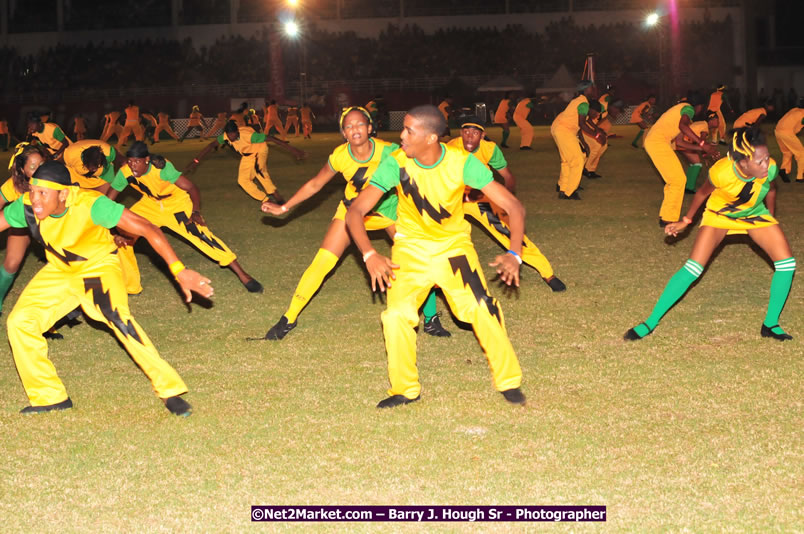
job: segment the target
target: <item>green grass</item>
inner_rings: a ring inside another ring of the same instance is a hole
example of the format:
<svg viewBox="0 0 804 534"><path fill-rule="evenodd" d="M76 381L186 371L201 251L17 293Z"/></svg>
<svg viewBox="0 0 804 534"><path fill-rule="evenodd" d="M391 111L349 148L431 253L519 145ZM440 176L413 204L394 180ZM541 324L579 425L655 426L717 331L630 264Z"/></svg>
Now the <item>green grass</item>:
<svg viewBox="0 0 804 534"><path fill-rule="evenodd" d="M418 338L418 354L423 393L421 402L386 412L374 409L388 385L380 314L385 305L371 295L360 259L352 248L299 319L299 325L283 342L247 342L244 338L261 336L284 312L299 277L314 256L343 189L337 180L286 219L264 218L253 200L235 185L237 160L225 154L214 155L191 177L203 191L203 212L213 231L236 251L244 268L266 285L265 295L249 295L235 277L176 239L171 240L184 263L210 277L216 290L213 306L184 306L162 262L138 254L145 292L129 301L134 314L164 356L188 382L194 413L188 420L170 416L152 392L148 382L107 330L85 324L64 331L65 340L50 342L51 357L75 404L74 410L25 418L17 413L27 402L9 351L0 361L0 521L3 531L241 531L250 528L250 504L401 504L606 504L608 523L550 529L649 531L796 531L804 524L802 449L802 348L804 312L801 283L795 283L780 323L797 338L784 344L759 337L772 271L768 261L739 238L722 248L701 279L649 337L637 343L623 343L621 334L647 316L665 283L687 258L695 233L668 244L657 224L662 185L645 153L628 147L633 131L622 127L598 170L605 178L584 184L583 202L557 201L554 189L560 160L547 128L538 128L533 152L505 151L528 213L528 232L569 287L565 294L553 294L534 271L524 268L521 289L509 295L490 282L503 307L510 336L523 366L527 408L509 406L492 387L488 366L472 332L460 329L445 315L452 339ZM270 174L286 197L316 172L339 140L334 134L319 134L314 141L295 141L311 154L302 165L271 147ZM781 184L777 212L794 251L804 249L804 186ZM408 531L412 524L320 524L317 531ZM31 252L5 304L5 316L42 262ZM182 169L203 144L162 143L159 149ZM477 228L473 237L482 261L490 261L501 249ZM483 530L500 531L541 528L538 524L484 523ZM466 531L473 527L455 523L425 527ZM272 524L270 530L300 526ZM389 246L378 238L379 251Z"/></svg>

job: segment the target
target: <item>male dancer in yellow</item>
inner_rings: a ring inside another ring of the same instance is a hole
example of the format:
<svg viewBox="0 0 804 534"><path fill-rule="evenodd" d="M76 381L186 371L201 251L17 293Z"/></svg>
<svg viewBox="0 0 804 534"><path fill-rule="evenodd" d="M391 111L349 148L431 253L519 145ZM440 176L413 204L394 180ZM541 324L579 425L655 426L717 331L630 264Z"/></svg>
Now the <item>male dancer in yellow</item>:
<svg viewBox="0 0 804 534"><path fill-rule="evenodd" d="M60 162L45 162L33 175L29 192L5 208L0 217L0 231L13 227L30 229L31 233L45 247L48 263L36 274L23 291L8 318L8 335L17 370L31 405L21 411L26 414L68 409L73 405L48 356L47 342L42 335L59 319L79 305L87 316L108 326L133 359L151 381L154 390L172 414L190 416L191 406L179 396L187 392L187 387L173 368L161 358L148 337L130 314L115 242L108 229L116 227L130 234L145 237L167 264L181 287L187 302L192 299L192 290L208 298L214 293L209 281L198 273L185 268L159 229L98 192L85 191L73 186L68 170Z"/></svg>
<svg viewBox="0 0 804 534"><path fill-rule="evenodd" d="M311 139L312 129L313 131L313 125L312 121L315 117L315 116L308 104L303 103L300 110L303 133L303 137L307 139Z"/></svg>
<svg viewBox="0 0 804 534"><path fill-rule="evenodd" d="M485 130L477 116L464 116L461 125L461 136L449 141L446 145L457 147L473 155L483 163L498 172L503 179L506 188L515 195L516 179L510 170L503 154L495 143L484 138ZM465 192L463 209L465 216L477 222L496 240L508 250L510 247L510 237L511 233L507 215L500 207L493 203L478 190L469 188ZM524 235L521 256L523 262L537 270L543 279L554 292L565 291L566 285L554 275L551 264L538 248L528 237Z"/></svg>
<svg viewBox="0 0 804 534"><path fill-rule="evenodd" d="M760 107L751 109L745 112L736 119L733 125L733 129L742 128L749 126L762 124L770 112L774 111L774 106L772 101L767 101Z"/></svg>
<svg viewBox="0 0 804 534"><path fill-rule="evenodd" d="M290 133L290 128L293 127L295 131L293 136L298 138L300 129L299 126L298 107L294 106L290 106L287 111L286 123L284 127L286 133Z"/></svg>
<svg viewBox="0 0 804 534"><path fill-rule="evenodd" d="M234 121L229 121L224 128L224 132L203 149L193 160L184 171L189 174L199 165L201 160L212 151L221 146L228 143L241 156L237 182L246 193L256 200L262 202L270 200L276 203L285 203L271 179L266 166L268 153L267 138L266 134L256 132L250 127L238 127ZM254 183L255 178L260 183L262 190Z"/></svg>
<svg viewBox="0 0 804 534"><path fill-rule="evenodd" d="M202 135L204 131L205 125L204 119L197 105L193 105L189 118L188 126L184 133L179 140L181 142L192 132L197 129L198 131L199 140L203 141Z"/></svg>
<svg viewBox="0 0 804 534"><path fill-rule="evenodd" d="M164 131L173 138L179 142L179 138L172 128L170 124L170 119L168 114L164 112L159 112L157 116L158 116L158 123L154 132L154 144L159 142L161 132Z"/></svg>
<svg viewBox="0 0 804 534"><path fill-rule="evenodd" d="M263 291L262 285L242 269L233 253L224 242L214 235L208 227L200 211L201 200L198 188L175 168L171 162L160 156L150 154L145 143L136 141L126 153L126 163L120 168L111 184L108 195L113 201L129 184L143 196L130 208L131 212L139 215L159 227L171 230L221 266L230 268L250 293L259 293ZM124 269L127 279L131 272L138 278L139 271L133 248L135 239L120 249L121 261L128 262Z"/></svg>
<svg viewBox="0 0 804 534"><path fill-rule="evenodd" d="M724 103L724 95L727 89L725 85L718 85L715 91L711 93L707 109L716 113L719 120L717 129L710 132L712 140L716 143L719 142L725 145L726 129L726 122L721 109Z"/></svg>
<svg viewBox="0 0 804 534"><path fill-rule="evenodd" d="M143 141L145 137L145 132L141 122L139 107L132 100L124 110L126 118L123 130L118 137L117 150L121 151L123 146L126 144L131 134L134 134L135 140L139 141Z"/></svg>
<svg viewBox="0 0 804 534"><path fill-rule="evenodd" d="M781 176L784 181L790 181L789 174L792 174L792 163L793 157L795 157L797 169L795 180L799 184L804 184L804 147L800 139L797 137L804 124L804 98L799 102L799 106L791 109L779 120L775 128L775 136L778 144L783 156L781 167Z"/></svg>
<svg viewBox="0 0 804 534"><path fill-rule="evenodd" d="M673 149L684 157L689 164L686 170L686 179L685 194L694 194L697 189L697 180L700 173L705 159L711 159L702 157L702 153L698 150L698 146L690 139L686 137L683 133L679 133L675 140L670 143ZM716 112L708 111L704 121L697 121L690 124L690 128L700 139L707 139L709 131L713 128L717 128L719 120ZM720 156L719 152L714 154L715 159Z"/></svg>
<svg viewBox="0 0 804 534"><path fill-rule="evenodd" d="M530 95L521 99L518 103L513 114L513 119L515 123L519 128L521 137L519 150L532 150L531 145L533 137L533 127L527 119L530 112L534 107L532 99L534 95Z"/></svg>
<svg viewBox="0 0 804 534"><path fill-rule="evenodd" d="M633 110L630 120L630 124L634 124L639 127L639 131L631 144L633 148L639 148L639 142L649 127L647 120L647 116L652 112L652 109L656 102L656 98L655 95L651 94Z"/></svg>
<svg viewBox="0 0 804 534"><path fill-rule="evenodd" d="M502 140L499 147L508 148L507 140L510 135L510 131L509 116L511 108L511 92L507 91L497 107L494 118L494 124L499 125L502 129Z"/></svg>
<svg viewBox="0 0 804 534"><path fill-rule="evenodd" d="M358 107L349 107L341 116L340 126L342 134L347 142L337 147L317 175L304 184L283 206L266 201L261 207L262 211L276 216L283 215L318 192L339 173L347 181L343 199L339 204L322 243L312 262L300 279L287 310L277 323L268 330L265 340L282 340L297 324L297 317L322 285L325 278L334 268L351 241L344 220L347 209L359 192L367 186L374 171L384 158L399 147L395 144L370 136L373 127L368 110ZM386 230L393 240L395 230L397 199L395 194L385 195L365 218L365 224L368 230ZM436 312L435 292L431 292L423 307L425 333L445 338L450 335L442 326Z"/></svg>
<svg viewBox="0 0 804 534"><path fill-rule="evenodd" d="M664 227L670 223L678 221L682 206L685 186L687 182L684 171L671 143L676 140L680 133L690 140L690 146L685 148L712 156L718 151L715 147L707 143L705 138L698 136L690 127L693 118L703 105L697 101L679 103L668 110L659 118L649 131L646 137L644 146L649 156L665 183L663 200L659 214L659 226Z"/></svg>
<svg viewBox="0 0 804 534"><path fill-rule="evenodd" d="M286 131L279 117L278 106L275 100L271 100L268 106L264 108L264 115L266 135L270 132L271 127L275 127L282 141L286 141Z"/></svg>
<svg viewBox="0 0 804 534"><path fill-rule="evenodd" d="M74 118L74 125L73 130L77 141L85 138L86 130L87 132L86 122L84 118L81 114L77 114Z"/></svg>
<svg viewBox="0 0 804 534"><path fill-rule="evenodd" d="M462 321L471 323L477 337L489 360L495 387L511 403L524 404L526 399L520 388L522 372L506 332L502 311L497 301L489 294L481 266L470 237L470 226L463 214L463 197L466 186L478 189L508 214L511 228L511 250L496 257L493 264L505 284L518 286L525 215L523 206L505 187L494 181L491 171L472 155L459 148L446 146L438 140L446 125L442 114L434 106L419 106L409 111L404 120L401 148L393 152L379 165L370 182L352 202L345 219L350 233L361 253L374 289L388 290L387 308L382 314L390 383L389 396L378 404L377 408L390 408L417 401L421 391L416 364L416 336L414 328L418 323L418 310L435 284L441 288L454 314ZM365 217L388 191L394 190L398 193L396 236L392 249L392 259L384 257L373 248L366 232Z"/></svg>
<svg viewBox="0 0 804 534"><path fill-rule="evenodd" d="M561 161L561 168L558 183L558 199L581 200L577 192L582 176L585 160L585 152L589 152L589 148L579 135L579 130L598 140L600 144L605 144L605 133L598 128L590 126L587 120L589 109L589 98L594 98L595 86L591 81L583 81L577 86L578 94L555 119L551 126L551 133L558 148Z"/></svg>
<svg viewBox="0 0 804 534"><path fill-rule="evenodd" d="M223 112L218 113L214 122L206 131L203 135L203 139L209 139L211 134L213 135L224 127L227 121L227 113Z"/></svg>
<svg viewBox="0 0 804 534"><path fill-rule="evenodd" d="M61 159L64 150L70 145L71 141L57 124L48 122L43 124L39 115L34 113L29 116L27 127L27 133L30 139L35 140L46 147L54 160Z"/></svg>
<svg viewBox="0 0 804 534"><path fill-rule="evenodd" d="M582 176L592 179L603 178L596 171L602 156L608 148L607 138L609 133L603 128L601 117L603 117L604 107L599 100L589 102L589 109L587 117L587 125L596 132L595 136L591 136L585 131L581 131L584 141L589 149L589 153L584 165Z"/></svg>
<svg viewBox="0 0 804 534"><path fill-rule="evenodd" d="M103 131L101 135L100 140L107 142L112 135L116 135L119 139L124 127L118 123L121 113L118 111L111 111L105 115L105 123Z"/></svg>

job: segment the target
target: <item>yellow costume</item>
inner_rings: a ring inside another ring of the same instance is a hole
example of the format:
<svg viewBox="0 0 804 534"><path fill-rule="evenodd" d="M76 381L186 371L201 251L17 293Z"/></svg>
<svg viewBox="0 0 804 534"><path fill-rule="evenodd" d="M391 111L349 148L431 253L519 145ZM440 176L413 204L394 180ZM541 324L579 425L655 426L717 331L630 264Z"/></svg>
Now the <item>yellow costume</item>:
<svg viewBox="0 0 804 534"><path fill-rule="evenodd" d="M494 124L506 124L508 121L508 113L510 106L511 100L504 97L500 102L495 113L494 120Z"/></svg>
<svg viewBox="0 0 804 534"><path fill-rule="evenodd" d="M40 144L44 145L52 155L59 151L62 147L64 143L62 142L66 139L68 143L72 141L66 136L58 125L54 123L42 123L42 131L32 133L32 137L38 140Z"/></svg>
<svg viewBox="0 0 804 534"><path fill-rule="evenodd" d="M105 142L113 135L116 135L119 139L123 130L123 126L118 123L120 113L116 111L113 111L106 114L106 122L102 133L100 139Z"/></svg>
<svg viewBox="0 0 804 534"><path fill-rule="evenodd" d="M804 124L804 108L796 107L787 112L778 122L775 129L775 135L778 144L783 156L781 167L786 173L792 173L792 163L793 157L795 157L797 168L796 177L796 181L801 184L804 180L804 147L797 136Z"/></svg>
<svg viewBox="0 0 804 534"><path fill-rule="evenodd" d="M116 152L114 147L102 141L96 140L86 139L70 144L64 153L64 163L70 173L72 181L84 189L95 189L104 185L104 184L111 183L114 177L114 170L113 163L116 157ZM81 158L82 153L87 149L96 145L101 148L106 159L106 165L98 169L93 173L89 173Z"/></svg>
<svg viewBox="0 0 804 534"><path fill-rule="evenodd" d="M117 144L118 150L124 145L125 145L130 135L133 133L137 141L143 141L145 134L144 129L140 122L140 114L139 107L135 105L130 105L124 109L126 117L125 124L121 133L118 137L118 142Z"/></svg>
<svg viewBox="0 0 804 534"><path fill-rule="evenodd" d="M87 129L84 117L74 117L74 132L76 136L76 140L80 140L84 139Z"/></svg>
<svg viewBox="0 0 804 534"><path fill-rule="evenodd" d="M307 106L302 106L300 110L301 115L301 119L304 137L310 138L313 129L312 118L312 110Z"/></svg>
<svg viewBox="0 0 804 534"><path fill-rule="evenodd" d="M533 137L533 128L527 119L528 116L531 110L534 106L530 98L523 98L517 105L513 114L513 119L517 126L519 127L521 136L520 147L530 147Z"/></svg>
<svg viewBox="0 0 804 534"><path fill-rule="evenodd" d="M279 132L281 141L286 141L286 131L279 117L278 110L278 106L275 104L271 104L264 109L265 125L266 133L270 132L270 128L273 127Z"/></svg>
<svg viewBox="0 0 804 534"><path fill-rule="evenodd" d="M401 267L395 271L396 278L388 289L387 308L382 314L390 383L389 395L402 395L408 399L418 398L421 389L416 364L416 336L414 328L419 322L418 311L434 284L441 288L453 312L459 320L471 323L477 337L489 360L495 387L499 391L519 388L521 381L521 369L505 329L502 311L497 301L489 295L481 266L470 238L470 224L464 219L463 198L466 186L481 189L493 181L491 171L473 156L458 148L441 144L442 155L436 164L426 167L406 156L403 150L396 150L379 165L369 184L385 192L396 189L398 197L396 235L390 259Z"/></svg>
<svg viewBox="0 0 804 534"><path fill-rule="evenodd" d="M748 125L753 125L759 118L763 116L767 116L767 110L763 107L752 109L747 111L738 117L735 121L733 127L734 129L746 127L744 126Z"/></svg>
<svg viewBox="0 0 804 534"><path fill-rule="evenodd" d="M293 127L295 131L294 132L294 136L297 137L299 136L299 126L298 107L289 107L287 113L287 117L285 126L285 130L288 134L290 132L290 128Z"/></svg>
<svg viewBox="0 0 804 534"><path fill-rule="evenodd" d="M238 178L238 184L253 198L260 201L265 201L269 195L275 192L276 188L271 179L266 167L268 152L268 147L265 141L267 135L255 132L251 127L239 127L239 138L231 143L224 133L217 137L218 145L230 144L242 157L239 165ZM264 189L264 193L254 184L255 178Z"/></svg>
<svg viewBox="0 0 804 534"><path fill-rule="evenodd" d="M719 122L717 130L713 131L712 134L713 141L724 140L726 136L726 122L721 109L723 101L723 90L718 89L711 94L707 110L716 112Z"/></svg>
<svg viewBox="0 0 804 534"><path fill-rule="evenodd" d="M161 132L164 131L178 142L179 138L170 125L169 114L160 112L158 115L158 123L154 132L154 143L158 143L160 136Z"/></svg>
<svg viewBox="0 0 804 534"><path fill-rule="evenodd" d="M464 197L463 211L465 215L481 224L491 236L501 244L506 250L510 249L510 229L507 215L501 208L484 196L470 198L468 194L471 188ZM554 273L551 264L538 248L528 237L524 235L521 257L522 261L537 270L544 280L552 277ZM497 145L491 141L483 139L472 154L483 163L498 171L507 167L507 161ZM468 153L465 148L461 137L457 137L446 144L450 146L455 146Z"/></svg>
<svg viewBox="0 0 804 534"><path fill-rule="evenodd" d="M578 137L579 125L579 117L584 117L588 114L589 104L587 97L580 95L569 102L566 108L556 117L551 126L551 133L558 148L561 160L561 168L558 183L560 191L568 196L574 194L580 184L586 158L581 148Z"/></svg>
<svg viewBox="0 0 804 534"><path fill-rule="evenodd" d="M686 103L680 103L667 110L656 122L649 131L645 139L644 147L665 183L664 192L664 197L659 214L661 220L667 222L674 222L679 220L682 206L686 177L685 173L671 143L679 134L681 117L685 115L692 119L694 115L694 108Z"/></svg>
<svg viewBox="0 0 804 534"><path fill-rule="evenodd" d="M210 137L210 134L216 134L223 129L227 121L227 117L225 112L220 112L222 113L218 113L214 122L210 128L204 133L203 137L206 138Z"/></svg>
<svg viewBox="0 0 804 534"><path fill-rule="evenodd" d="M48 356L47 342L42 335L59 319L80 305L87 316L108 326L137 364L149 378L157 395L163 399L186 393L187 387L173 368L163 360L143 330L131 316L116 247L108 228L115 227L123 212L123 206L98 193L71 187L66 203L67 209L63 214L50 216L40 222L33 213L28 193L4 209L3 215L10 226L30 229L33 236L45 246L48 263L36 274L23 291L8 318L8 335L18 372L32 406L47 406L65 401L69 397Z"/></svg>

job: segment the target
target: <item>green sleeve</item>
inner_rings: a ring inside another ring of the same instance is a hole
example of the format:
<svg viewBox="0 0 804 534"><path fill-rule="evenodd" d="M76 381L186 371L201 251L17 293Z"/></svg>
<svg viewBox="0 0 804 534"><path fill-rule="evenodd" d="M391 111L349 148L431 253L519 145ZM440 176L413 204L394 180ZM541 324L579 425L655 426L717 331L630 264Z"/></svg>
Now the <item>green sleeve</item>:
<svg viewBox="0 0 804 534"><path fill-rule="evenodd" d="M768 180L769 184L771 182L777 177L778 173L778 166L774 163L769 167L768 174Z"/></svg>
<svg viewBox="0 0 804 534"><path fill-rule="evenodd" d="M226 140L223 133L216 138L219 145L223 145L226 144Z"/></svg>
<svg viewBox="0 0 804 534"><path fill-rule="evenodd" d="M254 132L250 138L250 142L254 144L261 143L266 141L266 134L262 133L260 133Z"/></svg>
<svg viewBox="0 0 804 534"><path fill-rule="evenodd" d="M688 105L687 105L683 107L682 108L680 113L682 117L684 115L688 116L691 120L694 118L695 112L693 107Z"/></svg>
<svg viewBox="0 0 804 534"><path fill-rule="evenodd" d="M400 148L398 144L394 143L390 143L392 144L386 146L383 150L381 156L381 161L387 158L388 154L389 155L396 150Z"/></svg>
<svg viewBox="0 0 804 534"><path fill-rule="evenodd" d="M589 108L589 104L585 102L579 104L577 108L578 114L581 116L585 116L588 114Z"/></svg>
<svg viewBox="0 0 804 534"><path fill-rule="evenodd" d="M126 178L121 169L115 174L114 179L110 182L112 188L119 192L123 191L128 185L128 182Z"/></svg>
<svg viewBox="0 0 804 534"><path fill-rule="evenodd" d="M379 165L373 174L370 181L370 185L374 186L384 192L387 192L395 188L400 182L400 168L397 160L393 157L386 157Z"/></svg>
<svg viewBox="0 0 804 534"><path fill-rule="evenodd" d="M21 197L5 207L3 213L8 224L12 227L19 228L23 228L28 226L25 219L24 210L23 197Z"/></svg>
<svg viewBox="0 0 804 534"><path fill-rule="evenodd" d="M92 206L90 214L93 222L98 225L102 226L106 228L111 228L117 225L124 211L124 206L110 199L106 196L99 196Z"/></svg>
<svg viewBox="0 0 804 534"><path fill-rule="evenodd" d="M499 170L507 167L507 162L502 152L499 147L495 145L493 153L488 163L489 166L496 170Z"/></svg>
<svg viewBox="0 0 804 534"><path fill-rule="evenodd" d="M112 146L110 146L110 151L109 156L106 157L107 162L112 163L115 161L117 153L116 152L115 148Z"/></svg>
<svg viewBox="0 0 804 534"><path fill-rule="evenodd" d="M469 154L465 163L463 171L463 180L466 186L476 189L481 189L493 181L493 175L490 169L473 155Z"/></svg>
<svg viewBox="0 0 804 534"><path fill-rule="evenodd" d="M109 183L113 181L115 177L114 167L111 163L107 163L105 167L106 167L104 171L101 175L100 178Z"/></svg>
<svg viewBox="0 0 804 534"><path fill-rule="evenodd" d="M534 105L532 101L530 102L526 105L527 108L532 109L534 108Z"/></svg>
<svg viewBox="0 0 804 534"><path fill-rule="evenodd" d="M173 184L177 181L181 174L170 161L166 161L165 167L161 170L160 177L163 180Z"/></svg>
<svg viewBox="0 0 804 534"><path fill-rule="evenodd" d="M56 127L53 133L53 136L56 140L60 141L64 141L65 137L65 135L62 130L58 127Z"/></svg>

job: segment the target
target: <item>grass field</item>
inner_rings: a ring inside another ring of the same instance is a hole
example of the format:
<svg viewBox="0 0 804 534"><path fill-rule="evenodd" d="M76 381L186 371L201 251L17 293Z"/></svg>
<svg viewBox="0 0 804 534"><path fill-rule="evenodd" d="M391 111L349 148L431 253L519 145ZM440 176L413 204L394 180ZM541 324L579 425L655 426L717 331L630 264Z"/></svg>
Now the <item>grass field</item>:
<svg viewBox="0 0 804 534"><path fill-rule="evenodd" d="M647 316L667 280L687 259L696 232L667 243L657 223L663 185L644 152L630 148L631 129L619 129L628 137L614 140L599 169L604 179L584 183L583 201L557 201L554 189L560 160L547 128L538 128L533 152L505 151L519 182L519 195L528 210L527 234L540 246L569 290L553 294L534 270L524 269L520 291L509 294L490 282L505 311L508 331L523 368L527 407L511 407L493 389L486 360L471 330L462 330L445 314L442 321L454 334L448 340L419 335L418 356L424 395L419 403L387 411L374 409L388 385L380 314L385 305L371 294L360 258L351 249L299 319L299 326L281 342L248 342L245 337L260 336L283 314L299 277L315 253L344 187L338 180L285 219L262 217L257 204L235 185L237 159L216 153L190 177L202 188L204 214L211 228L237 252L243 267L266 286L264 295L248 294L235 277L176 239L171 241L184 263L210 277L216 290L213 304L185 306L160 259L149 260L147 245L138 254L145 291L130 302L133 313L164 356L187 381L195 413L188 419L172 417L152 392L149 383L107 330L85 323L64 331L65 340L50 342L50 355L76 406L70 411L27 417L17 414L27 403L9 349L0 363L0 528L5 531L62 531L234 532L252 528L369 531L475 530L470 524L250 524L251 504L324 504L607 505L607 523L559 527L532 523L483 523L482 530L753 531L800 531L804 525L802 435L804 288L795 282L780 324L796 338L785 344L759 337L773 269L768 260L738 237L722 248L700 280L648 338L632 344L622 341L622 334ZM283 194L288 196L320 168L339 137L321 133L312 141L293 141L311 154L301 165L272 146L268 169ZM804 250L804 185L780 184L777 213L794 251ZM201 142L161 143L158 149L182 169L202 146ZM3 320L42 261L31 252L5 304ZM491 261L501 248L476 228L473 238L482 261ZM518 146L516 130L508 143Z"/></svg>

